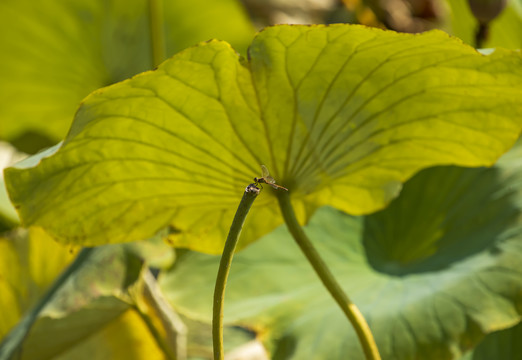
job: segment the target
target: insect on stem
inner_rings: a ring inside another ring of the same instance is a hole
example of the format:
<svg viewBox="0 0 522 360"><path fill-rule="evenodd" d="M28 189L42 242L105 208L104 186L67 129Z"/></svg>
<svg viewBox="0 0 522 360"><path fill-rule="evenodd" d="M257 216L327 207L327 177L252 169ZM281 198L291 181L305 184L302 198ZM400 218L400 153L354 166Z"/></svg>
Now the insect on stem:
<svg viewBox="0 0 522 360"><path fill-rule="evenodd" d="M266 184L271 186L275 189L279 189L283 190L288 191L288 189L275 183L275 178L271 177L267 168L265 165L261 165L262 173L262 177L255 177L254 180L256 186L260 186L262 189L262 184Z"/></svg>

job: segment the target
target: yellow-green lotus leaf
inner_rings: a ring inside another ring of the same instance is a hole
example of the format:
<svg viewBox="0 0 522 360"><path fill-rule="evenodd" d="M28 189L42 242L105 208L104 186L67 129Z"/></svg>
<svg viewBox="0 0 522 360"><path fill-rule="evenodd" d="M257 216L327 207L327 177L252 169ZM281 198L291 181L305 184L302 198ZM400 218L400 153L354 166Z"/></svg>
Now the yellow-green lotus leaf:
<svg viewBox="0 0 522 360"><path fill-rule="evenodd" d="M88 245L123 242L146 238L170 223L173 244L208 252L220 252L244 187L261 175L260 165L264 163L278 183L289 189L300 219L304 222L319 205L330 205L352 214L367 214L382 208L398 195L403 182L421 169L435 165L489 166L515 142L522 127L522 58L521 53L499 49L487 57L440 31L414 35L350 25L326 26L276 26L260 32L251 44L247 59L242 58L224 41L210 41L188 49L167 60L157 69L92 93L82 104L63 146L53 156L6 170L6 181L10 195L25 225L39 224L61 242ZM247 245L282 222L271 188L266 185L245 225L241 246Z"/></svg>

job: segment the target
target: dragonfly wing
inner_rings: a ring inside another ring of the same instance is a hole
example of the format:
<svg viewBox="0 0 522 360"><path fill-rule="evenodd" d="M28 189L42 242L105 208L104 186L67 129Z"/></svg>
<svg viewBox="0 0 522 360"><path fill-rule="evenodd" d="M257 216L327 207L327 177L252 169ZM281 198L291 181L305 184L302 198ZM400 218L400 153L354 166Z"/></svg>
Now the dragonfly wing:
<svg viewBox="0 0 522 360"><path fill-rule="evenodd" d="M275 184L275 180L274 178L270 176L268 169L263 165L261 165L262 171L262 176L265 180L267 184Z"/></svg>
<svg viewBox="0 0 522 360"><path fill-rule="evenodd" d="M268 170L265 165L261 165L262 173L262 177L266 178L270 177L269 171Z"/></svg>

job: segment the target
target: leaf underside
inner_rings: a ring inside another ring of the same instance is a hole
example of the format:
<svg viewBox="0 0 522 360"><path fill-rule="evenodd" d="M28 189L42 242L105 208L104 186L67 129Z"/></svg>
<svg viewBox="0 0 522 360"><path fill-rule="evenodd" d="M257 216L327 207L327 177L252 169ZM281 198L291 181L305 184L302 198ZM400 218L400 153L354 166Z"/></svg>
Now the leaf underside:
<svg viewBox="0 0 522 360"><path fill-rule="evenodd" d="M367 214L382 208L399 193L402 183L422 168L443 164L470 166L490 165L514 143L522 125L518 119L522 114L522 57L519 53L500 50L486 56L439 31L410 35L351 25L326 26L275 26L258 33L250 48L248 60L241 58L226 42L212 41L187 49L163 63L158 69L94 92L82 104L62 148L51 157L42 159L38 165L7 169L6 180L10 195L25 225L41 225L61 242L88 245L122 242L146 238L170 223L172 231L170 240L175 245L212 253L220 252L243 188L261 175L259 165L265 163L277 183L289 189L299 218L304 222L318 206L329 205L352 214ZM245 227L240 246L244 246L275 228L282 221L273 196L264 195L255 205Z"/></svg>

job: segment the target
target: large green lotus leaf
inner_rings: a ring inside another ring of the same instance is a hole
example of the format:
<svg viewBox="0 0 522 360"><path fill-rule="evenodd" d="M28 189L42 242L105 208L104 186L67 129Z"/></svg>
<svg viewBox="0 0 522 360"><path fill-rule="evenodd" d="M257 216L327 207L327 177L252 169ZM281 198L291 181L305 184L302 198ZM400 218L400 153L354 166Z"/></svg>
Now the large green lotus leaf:
<svg viewBox="0 0 522 360"><path fill-rule="evenodd" d="M34 142L43 136L53 143L64 137L81 99L94 90L152 68L148 10L148 0L123 1L119 0L54 0L46 1L18 0L0 1L0 33L6 34L0 38L0 117L0 138L14 141L22 147L31 146L22 142ZM172 54L188 46L217 37L231 42L239 49L244 50L250 41L254 31L238 2L231 0L221 1L199 0L195 1L165 1L164 12L167 51ZM213 12L219 17L210 17Z"/></svg>
<svg viewBox="0 0 522 360"><path fill-rule="evenodd" d="M91 245L145 238L170 222L173 244L208 252L220 252L244 187L260 174L259 164L266 164L279 183L290 189L300 219L305 220L317 206L327 204L354 214L368 213L383 207L400 192L401 183L422 168L437 164L490 165L511 146L520 132L522 109L522 55L500 49L487 57L439 31L413 35L349 25L328 26L280 26L269 28L256 37L249 50L249 60L242 59L226 42L213 41L185 50L162 64L158 69L94 92L82 104L62 148L51 157L42 159L37 166L24 165L6 170L6 180L12 201L19 210L23 223L41 225L61 242ZM257 201L245 226L242 246L268 232L281 222L274 197L267 194Z"/></svg>
<svg viewBox="0 0 522 360"><path fill-rule="evenodd" d="M521 232L522 182L520 157L522 153L519 149L493 168L468 169L455 167L440 167L424 170L405 184L403 192L386 210L364 217L352 217L328 207L319 209L304 229L347 293L364 314L374 334L383 359L454 359L478 343L484 334L509 327L519 322L522 309L522 243ZM286 229L280 228L235 256L227 286L225 313L225 321L244 324L258 330L271 344L273 359L363 359L363 354L352 328L313 272ZM174 269L160 278L160 285L173 306L190 316L210 320L212 303L204 300L211 297L219 258L211 255L189 253L178 260Z"/></svg>
<svg viewBox="0 0 522 360"><path fill-rule="evenodd" d="M482 47L501 47L513 49L518 49L522 48L522 0L510 0L501 14L490 23L489 35ZM475 45L475 33L478 27L478 23L471 11L467 1L455 0L445 0L451 10L451 22L452 34L458 37L468 44Z"/></svg>

